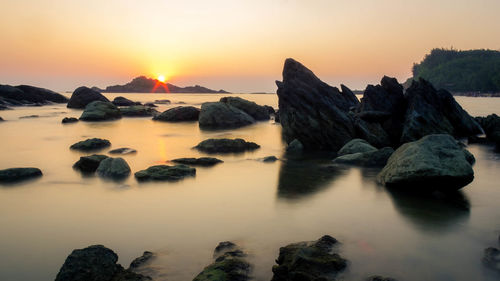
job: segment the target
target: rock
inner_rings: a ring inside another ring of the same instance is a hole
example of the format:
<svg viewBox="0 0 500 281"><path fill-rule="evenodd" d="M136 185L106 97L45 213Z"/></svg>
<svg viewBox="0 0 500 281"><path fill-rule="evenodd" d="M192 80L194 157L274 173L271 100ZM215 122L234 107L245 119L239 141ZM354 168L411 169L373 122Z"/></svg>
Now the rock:
<svg viewBox="0 0 500 281"><path fill-rule="evenodd" d="M237 108L243 111L252 117L256 120L269 120L270 118L269 108L265 106L260 106L254 102L243 99L239 97L224 97L219 100L222 102L228 104Z"/></svg>
<svg viewBox="0 0 500 281"><path fill-rule="evenodd" d="M218 102L208 102L202 104L201 109L199 116L199 127L206 129L228 129L241 127L252 124L256 121L252 117L243 111L237 108L226 103Z"/></svg>
<svg viewBox="0 0 500 281"><path fill-rule="evenodd" d="M134 105L132 106L124 107L120 108L121 115L125 117L145 117L154 116L158 114L159 114L159 112L153 108L147 106L141 105Z"/></svg>
<svg viewBox="0 0 500 281"><path fill-rule="evenodd" d="M167 99L164 99L160 100L155 100L154 103L157 104L170 104L171 102L171 101Z"/></svg>
<svg viewBox="0 0 500 281"><path fill-rule="evenodd" d="M222 163L223 161L219 159L210 157L203 157L199 158L178 158L171 161L177 163L181 164L197 166L213 166L219 163Z"/></svg>
<svg viewBox="0 0 500 281"><path fill-rule="evenodd" d="M141 256L137 258L132 261L129 267L130 270L134 270L138 268L143 266L148 263L155 257L154 253L147 251L145 251L142 256Z"/></svg>
<svg viewBox="0 0 500 281"><path fill-rule="evenodd" d="M145 103L144 105L150 107L158 107L158 106L151 102L147 102L149 103Z"/></svg>
<svg viewBox="0 0 500 281"><path fill-rule="evenodd" d="M236 153L240 152L251 151L260 148L258 144L251 142L247 142L244 140L239 138L235 139L229 139L225 138L223 139L208 139L201 142L196 146L194 148L207 153Z"/></svg>
<svg viewBox="0 0 500 281"><path fill-rule="evenodd" d="M65 124L68 123L73 123L78 122L78 119L73 117L66 117L62 119L61 123Z"/></svg>
<svg viewBox="0 0 500 281"><path fill-rule="evenodd" d="M92 102L95 101L110 102L107 98L97 91L96 91L84 86L77 88L73 93L67 105L68 108L73 108L82 109Z"/></svg>
<svg viewBox="0 0 500 281"><path fill-rule="evenodd" d="M274 114L272 115L276 114L276 111L275 110L272 106L264 105L265 109L266 108L269 115Z"/></svg>
<svg viewBox="0 0 500 281"><path fill-rule="evenodd" d="M288 145L286 149L287 152L299 152L303 151L304 147L302 143L298 140L297 139L293 139Z"/></svg>
<svg viewBox="0 0 500 281"><path fill-rule="evenodd" d="M362 119L355 117L354 125L357 138L360 138L365 140L372 145L379 148L381 147L390 146L393 144L390 139L390 137L386 131L385 131L380 123L376 122L368 122Z"/></svg>
<svg viewBox="0 0 500 281"><path fill-rule="evenodd" d="M41 105L51 103L65 103L69 100L65 96L47 89L41 88L25 85L15 86L15 87L7 85L0 85L0 104L2 104L7 108L7 106L32 105L39 104Z"/></svg>
<svg viewBox="0 0 500 281"><path fill-rule="evenodd" d="M123 154L121 155L128 154L132 154L138 152L134 149L130 148L119 148L117 149L111 150L107 153L114 154Z"/></svg>
<svg viewBox="0 0 500 281"><path fill-rule="evenodd" d="M135 173L135 176L138 181L176 181L189 176L195 176L196 172L196 169L185 165L177 165L173 166L163 165L155 165L157 166L152 166L144 170L139 171Z"/></svg>
<svg viewBox="0 0 500 281"><path fill-rule="evenodd" d="M243 281L250 280L251 265L247 262L245 258L247 255L241 250L232 242L221 242L214 252L214 262L203 269L192 281Z"/></svg>
<svg viewBox="0 0 500 281"><path fill-rule="evenodd" d="M306 150L332 150L336 151L355 136L354 123L352 118L347 114L351 107L357 106L358 101L351 91L340 92L337 88L329 86L314 75L314 73L295 60L289 58L285 62L283 73L283 82L276 81L278 88L277 93L279 100L279 111L280 121L283 128L282 133L287 144L296 139L301 142Z"/></svg>
<svg viewBox="0 0 500 281"><path fill-rule="evenodd" d="M13 109L9 107L2 104L3 101L0 99L0 110L11 110Z"/></svg>
<svg viewBox="0 0 500 281"><path fill-rule="evenodd" d="M20 119L27 119L38 118L41 116L37 115L28 115L26 116L22 116L18 118Z"/></svg>
<svg viewBox="0 0 500 281"><path fill-rule="evenodd" d="M199 117L200 113L200 109L196 108L192 106L179 106L167 110L158 115L153 118L153 120L170 122L191 121L197 121Z"/></svg>
<svg viewBox="0 0 500 281"><path fill-rule="evenodd" d="M332 253L333 248L337 244L337 240L330 236L326 235L316 241L295 243L280 248L279 252L279 256L275 263L279 264L272 267L273 275L272 281L305 280L316 280L333 281L338 273L344 270L348 262L336 253Z"/></svg>
<svg viewBox="0 0 500 281"><path fill-rule="evenodd" d="M404 144L395 151L389 159L387 164L379 174L377 179L388 187L393 187L405 189L422 190L436 189L443 190L457 190L470 183L474 177L474 173L471 165L474 158L471 154L460 146L454 138L449 135L441 134L435 135L428 135L417 141Z"/></svg>
<svg viewBox="0 0 500 281"><path fill-rule="evenodd" d="M371 145L365 140L361 139L353 139L347 143L337 152L338 156L347 155L345 154L361 153L373 151L376 151L377 149Z"/></svg>
<svg viewBox="0 0 500 281"><path fill-rule="evenodd" d="M0 170L0 183L3 183L16 182L30 179L39 177L43 176L41 170L37 168L33 168L29 167L30 168L11 168Z"/></svg>
<svg viewBox="0 0 500 281"><path fill-rule="evenodd" d="M120 179L127 178L130 174L131 170L129 166L126 161L122 158L107 158L102 160L99 165L96 171L99 176L107 178Z"/></svg>
<svg viewBox="0 0 500 281"><path fill-rule="evenodd" d="M476 117L475 119L481 126L483 128L487 138L491 141L498 143L500 142L500 118L499 116L495 114L491 114L486 117Z"/></svg>
<svg viewBox="0 0 500 281"><path fill-rule="evenodd" d="M141 105L141 103L139 102L135 102L124 97L120 96L117 97L116 96L112 102L112 103L117 106L128 106Z"/></svg>
<svg viewBox="0 0 500 281"><path fill-rule="evenodd" d="M109 158L105 155L94 154L92 155L79 157L81 158L78 161L74 163L73 168L80 171L84 173L94 173L97 169L102 160Z"/></svg>
<svg viewBox="0 0 500 281"><path fill-rule="evenodd" d="M398 280L388 277L384 277L376 275L375 276L371 276L366 279L366 281L396 281Z"/></svg>
<svg viewBox="0 0 500 281"><path fill-rule="evenodd" d="M70 149L85 151L97 150L102 149L106 147L109 147L111 144L108 140L104 139L96 138L92 138L90 139L86 139L88 140L78 142L70 146Z"/></svg>
<svg viewBox="0 0 500 281"><path fill-rule="evenodd" d="M1 116L0 118L0 122L3 121L5 121Z"/></svg>
<svg viewBox="0 0 500 281"><path fill-rule="evenodd" d="M366 167L384 167L387 163L387 161L394 152L394 149L390 147L387 147L376 150L373 150L365 152L359 152L351 154L346 154L338 157L333 160L334 163L343 164L354 165Z"/></svg>
<svg viewBox="0 0 500 281"><path fill-rule="evenodd" d="M86 106L85 109L79 119L83 121L100 121L113 120L121 118L121 112L116 106L109 102L93 101Z"/></svg>
<svg viewBox="0 0 500 281"><path fill-rule="evenodd" d="M278 109L274 115L274 119L275 123L280 123L280 118L279 111Z"/></svg>
<svg viewBox="0 0 500 281"><path fill-rule="evenodd" d="M265 157L261 159L263 161L261 162L269 163L274 162L280 160L277 157L273 156L269 156Z"/></svg>
<svg viewBox="0 0 500 281"><path fill-rule="evenodd" d="M492 269L500 273L500 250L496 248L492 247L488 247L490 248L485 249L483 259L482 257L483 264Z"/></svg>
<svg viewBox="0 0 500 281"><path fill-rule="evenodd" d="M111 250L101 245L94 245L86 248L74 250L66 259L55 279L55 281L131 281L137 281L152 280L149 277L131 272L130 270L125 270L121 265L116 263L118 259L118 255Z"/></svg>

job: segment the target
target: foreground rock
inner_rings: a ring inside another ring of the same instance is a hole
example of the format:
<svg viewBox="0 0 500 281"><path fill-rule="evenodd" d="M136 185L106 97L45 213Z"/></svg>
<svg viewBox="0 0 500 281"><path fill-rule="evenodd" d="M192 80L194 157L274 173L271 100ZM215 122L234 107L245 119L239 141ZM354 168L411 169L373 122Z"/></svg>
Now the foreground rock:
<svg viewBox="0 0 500 281"><path fill-rule="evenodd" d="M196 169L185 165L179 165L172 166L164 165L160 165L152 166L144 170L139 171L135 173L135 176L138 181L176 181L184 178L190 176L195 176L196 172Z"/></svg>
<svg viewBox="0 0 500 281"><path fill-rule="evenodd" d="M109 100L99 92L97 91L84 86L77 88L73 93L67 105L68 108L73 108L82 109L92 102L95 101L109 102Z"/></svg>
<svg viewBox="0 0 500 281"><path fill-rule="evenodd" d="M338 244L337 240L331 236L325 235L316 241L295 243L280 248L278 259L276 261L277 265L273 266L272 270L274 274L272 280L273 281L306 280L316 280L333 281L339 273L345 269L347 265L347 261L337 254L333 252L334 247Z"/></svg>
<svg viewBox="0 0 500 281"><path fill-rule="evenodd" d="M202 104L201 109L199 116L199 127L206 129L226 129L237 128L252 124L256 121L249 115L243 111L233 106L226 103L220 102L208 102Z"/></svg>
<svg viewBox="0 0 500 281"><path fill-rule="evenodd" d="M171 160L173 162L181 164L197 166L213 166L217 164L222 163L223 161L219 159L211 157L203 157L199 158L179 158Z"/></svg>
<svg viewBox="0 0 500 281"><path fill-rule="evenodd" d="M365 140L356 138L350 141L343 146L337 153L338 157L339 156L356 153L362 153L375 151L378 149L371 145Z"/></svg>
<svg viewBox="0 0 500 281"><path fill-rule="evenodd" d="M496 271L500 274L500 250L496 248L492 247L488 248L484 250L484 255L482 260L484 265L485 265L491 269Z"/></svg>
<svg viewBox="0 0 500 281"><path fill-rule="evenodd" d="M160 113L159 112L153 108L148 106L140 105L135 105L131 106L125 107L120 108L121 115L125 117L146 117L155 116Z"/></svg>
<svg viewBox="0 0 500 281"><path fill-rule="evenodd" d="M0 105L6 107L10 106L29 105L41 105L51 103L65 103L69 100L64 96L60 94L47 89L41 88L25 85L15 86L15 87L7 85L0 85Z"/></svg>
<svg viewBox="0 0 500 281"><path fill-rule="evenodd" d="M1 170L0 171L0 183L8 183L21 181L35 178L43 176L42 175L42 173L40 169L36 168L30 168L12 168Z"/></svg>
<svg viewBox="0 0 500 281"><path fill-rule="evenodd" d="M118 256L111 250L101 245L96 245L81 249L75 249L66 259L54 281L139 281L152 280L151 278L125 269L119 264L117 264Z"/></svg>
<svg viewBox="0 0 500 281"><path fill-rule="evenodd" d="M216 248L214 252L214 257L215 261L211 264L203 269L192 281L245 281L250 279L251 265L247 262L245 258L247 255L232 242L221 242Z"/></svg>
<svg viewBox="0 0 500 281"><path fill-rule="evenodd" d="M73 117L66 117L62 119L61 123L65 124L70 123L74 123L78 122L78 119Z"/></svg>
<svg viewBox="0 0 500 281"><path fill-rule="evenodd" d="M78 161L74 163L73 168L80 171L84 173L94 173L97 169L98 168L100 163L105 159L109 158L109 157L105 155L94 154L92 155L79 157L81 158Z"/></svg>
<svg viewBox="0 0 500 281"><path fill-rule="evenodd" d="M256 120L270 120L270 110L268 107L259 105L254 102L243 99L239 97L224 97L220 99L220 102L226 103L243 111L252 117ZM275 110L271 108L274 111Z"/></svg>
<svg viewBox="0 0 500 281"><path fill-rule="evenodd" d="M131 170L127 162L122 158L107 158L102 160L99 165L96 171L98 175L105 178L118 179L123 179L129 176L131 172Z"/></svg>
<svg viewBox="0 0 500 281"><path fill-rule="evenodd" d="M119 119L122 115L120 111L116 106L109 102L93 101L86 106L85 109L79 119L83 121L102 121Z"/></svg>
<svg viewBox="0 0 500 281"><path fill-rule="evenodd" d="M141 103L139 102L135 102L124 97L120 96L117 97L116 96L112 102L112 103L117 106L128 106L141 105Z"/></svg>
<svg viewBox="0 0 500 281"><path fill-rule="evenodd" d="M334 163L341 164L353 165L365 167L383 167L386 165L389 158L394 153L394 149L391 147L387 147L379 149L373 150L365 152L359 152L350 154L346 154L338 157L333 160Z"/></svg>
<svg viewBox="0 0 500 281"><path fill-rule="evenodd" d="M474 161L474 157L466 150L462 148L453 137L449 135L439 134L437 135L428 135L417 141L404 144L395 151L389 159L387 164L379 174L377 179L382 183L389 187L395 187L404 189L423 190L429 189L452 190L457 190L470 183L474 177L474 173L471 165Z"/></svg>
<svg viewBox="0 0 500 281"><path fill-rule="evenodd" d="M199 117L200 113L200 109L196 108L192 106L179 106L167 110L158 115L153 118L153 120L169 122L194 121L197 121Z"/></svg>
<svg viewBox="0 0 500 281"><path fill-rule="evenodd" d="M119 148L117 149L111 150L107 153L114 154L119 154L123 155L128 154L132 154L138 152L134 149L130 148Z"/></svg>
<svg viewBox="0 0 500 281"><path fill-rule="evenodd" d="M109 140L97 138L92 138L82 141L78 142L70 146L70 149L85 151L97 150L105 148L110 146L111 144Z"/></svg>
<svg viewBox="0 0 500 281"><path fill-rule="evenodd" d="M225 139L208 139L200 142L197 146L193 147L203 152L210 153L236 153L240 152L251 151L260 148L258 144L251 142L247 142L244 140L239 138L235 139L229 139L223 138Z"/></svg>

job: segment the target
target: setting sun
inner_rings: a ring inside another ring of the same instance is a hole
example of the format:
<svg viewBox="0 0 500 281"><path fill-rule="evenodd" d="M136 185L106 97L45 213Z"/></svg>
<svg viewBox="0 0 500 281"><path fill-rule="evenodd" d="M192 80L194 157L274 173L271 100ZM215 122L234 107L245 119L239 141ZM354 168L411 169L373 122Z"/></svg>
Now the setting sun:
<svg viewBox="0 0 500 281"><path fill-rule="evenodd" d="M161 82L165 82L165 76L163 75L159 75L157 79L157 80Z"/></svg>

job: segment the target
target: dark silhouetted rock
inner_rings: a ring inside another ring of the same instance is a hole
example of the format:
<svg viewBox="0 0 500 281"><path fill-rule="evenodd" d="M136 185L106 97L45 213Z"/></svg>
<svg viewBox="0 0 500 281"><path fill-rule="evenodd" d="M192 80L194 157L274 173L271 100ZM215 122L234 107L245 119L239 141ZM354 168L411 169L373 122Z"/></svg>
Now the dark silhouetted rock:
<svg viewBox="0 0 500 281"><path fill-rule="evenodd" d="M152 107L158 107L158 106L151 102L148 102L144 104L145 106Z"/></svg>
<svg viewBox="0 0 500 281"><path fill-rule="evenodd" d="M29 167L30 168L12 168L1 170L0 171L0 183L5 183L22 181L25 180L35 178L42 176L42 174L41 170L37 168L33 168Z"/></svg>
<svg viewBox="0 0 500 281"><path fill-rule="evenodd" d="M28 115L26 116L22 116L18 118L20 119L29 119L38 118L41 116L37 115Z"/></svg>
<svg viewBox="0 0 500 281"><path fill-rule="evenodd" d="M129 267L130 270L134 270L143 266L148 263L155 257L154 253L153 253L149 251L145 251L142 256L141 256L137 258L132 261Z"/></svg>
<svg viewBox="0 0 500 281"><path fill-rule="evenodd" d="M264 105L265 109L266 108L269 115L274 114L276 114L276 111L275 110L272 106Z"/></svg>
<svg viewBox="0 0 500 281"><path fill-rule="evenodd" d="M122 179L128 177L130 174L131 170L127 162L122 158L107 158L102 160L99 165L96 171L99 176L107 178L118 179Z"/></svg>
<svg viewBox="0 0 500 281"><path fill-rule="evenodd" d="M124 85L118 85L110 86L106 87L105 92L126 93L131 93L129 92L138 93L228 93L223 90L216 91L198 85L185 87L179 87L175 85L169 83L165 83L155 79L148 78L144 76L140 76L135 78L130 82Z"/></svg>
<svg viewBox="0 0 500 281"><path fill-rule="evenodd" d="M109 157L105 155L93 154L94 155L84 156L80 157L80 158L73 166L73 168L80 171L84 173L94 173L97 169L102 160L106 159Z"/></svg>
<svg viewBox="0 0 500 281"><path fill-rule="evenodd" d="M121 115L125 117L148 117L157 115L159 112L153 108L148 106L140 105L134 105L132 106L124 107L120 108Z"/></svg>
<svg viewBox="0 0 500 281"><path fill-rule="evenodd" d="M492 247L488 248L484 250L484 255L482 259L483 263L484 264L491 269L492 269L500 273L500 250L496 248Z"/></svg>
<svg viewBox="0 0 500 281"><path fill-rule="evenodd" d="M135 102L124 97L120 96L117 97L116 96L112 102L112 103L117 106L126 106L141 105L141 103L139 102Z"/></svg>
<svg viewBox="0 0 500 281"><path fill-rule="evenodd" d="M13 109L7 106L2 104L3 102L4 101L0 99L0 110L11 110Z"/></svg>
<svg viewBox="0 0 500 281"><path fill-rule="evenodd" d="M366 281L396 281L398 280L388 277L384 277L376 275L377 276L371 276L366 279Z"/></svg>
<svg viewBox="0 0 500 281"><path fill-rule="evenodd" d="M208 139L203 141L198 144L195 148L201 151L208 153L236 153L240 152L251 151L260 148L258 144L251 142L246 142L245 140L237 138L238 139L229 139L223 138L225 139Z"/></svg>
<svg viewBox="0 0 500 281"><path fill-rule="evenodd" d="M78 142L70 146L71 149L84 151L88 151L102 149L110 146L111 144L108 140L104 139L96 138L92 138L90 139L86 139L88 140Z"/></svg>
<svg viewBox="0 0 500 281"><path fill-rule="evenodd" d="M298 140L297 139L293 139L288 145L286 149L287 152L299 152L303 151L304 147L302 143Z"/></svg>
<svg viewBox="0 0 500 281"><path fill-rule="evenodd" d="M123 154L121 155L128 154L132 154L138 152L134 149L130 148L119 148L117 149L111 150L107 153L114 154Z"/></svg>
<svg viewBox="0 0 500 281"><path fill-rule="evenodd" d="M164 165L160 165L152 166L144 170L139 171L135 173L135 176L138 181L176 181L184 178L190 176L195 176L196 172L196 169L185 165L179 165L172 166Z"/></svg>
<svg viewBox="0 0 500 281"><path fill-rule="evenodd" d="M252 117L256 120L269 120L270 116L269 109L265 106L260 106L254 102L243 99L239 97L224 97L219 100L222 102L228 104L237 108L243 111Z"/></svg>
<svg viewBox="0 0 500 281"><path fill-rule="evenodd" d="M378 176L379 181L387 186L404 189L419 190L439 189L442 190L457 190L470 183L474 177L474 173L471 165L474 161L474 157L458 143L451 135L441 134L437 135L428 135L417 141L404 144L395 151L389 159L386 165Z"/></svg>
<svg viewBox="0 0 500 281"><path fill-rule="evenodd" d="M251 265L247 262L245 258L247 255L233 243L226 241L219 244L214 252L214 262L203 269L192 281L243 281L250 280Z"/></svg>
<svg viewBox="0 0 500 281"><path fill-rule="evenodd" d="M170 104L171 102L171 101L167 99L164 99L160 100L155 100L154 103L157 104Z"/></svg>
<svg viewBox="0 0 500 281"><path fill-rule="evenodd" d="M360 152L349 154L345 154L334 159L333 161L334 163L343 164L353 165L367 167L384 167L387 163L387 161L390 157L394 151L394 149L390 147L386 147L376 150L372 150L364 152Z"/></svg>
<svg viewBox="0 0 500 281"><path fill-rule="evenodd" d="M153 118L153 120L170 122L193 121L197 121L199 117L200 113L200 109L190 106L179 106L167 110L158 115Z"/></svg>
<svg viewBox="0 0 500 281"><path fill-rule="evenodd" d="M202 104L201 109L199 116L199 127L206 129L226 129L242 127L248 125L252 124L256 121L252 117L243 111L237 108L225 103L219 102L208 102Z"/></svg>
<svg viewBox="0 0 500 281"><path fill-rule="evenodd" d="M279 111L280 121L283 128L282 132L287 144L295 139L299 140L306 150L332 150L336 151L355 136L353 118L347 114L351 108L357 106L358 101L351 91L340 92L337 88L329 86L314 75L314 73L293 59L286 59L283 71L283 82L276 81L278 88L277 93L279 100Z"/></svg>
<svg viewBox="0 0 500 281"><path fill-rule="evenodd" d="M222 163L223 161L219 159L211 157L203 157L199 158L178 158L171 161L177 163L181 164L197 166L213 166L219 163Z"/></svg>
<svg viewBox="0 0 500 281"><path fill-rule="evenodd" d="M489 140L498 144L500 143L500 118L499 116L495 114L491 114L486 117L476 117L475 119L481 126L484 130L486 136Z"/></svg>
<svg viewBox="0 0 500 281"><path fill-rule="evenodd" d="M348 262L336 253L332 253L334 247L337 243L337 240L330 236L326 235L316 241L295 243L280 248L278 259L276 261L277 265L273 266L272 270L274 274L272 280L273 281L311 280L333 281L338 273L344 270Z"/></svg>
<svg viewBox="0 0 500 281"><path fill-rule="evenodd" d="M78 119L73 117L66 117L62 119L61 123L65 124L69 123L73 123L78 122Z"/></svg>
<svg viewBox="0 0 500 281"><path fill-rule="evenodd" d="M41 88L25 85L15 86L15 87L7 85L0 85L0 104L7 108L8 110L8 106L31 105L41 105L51 103L65 103L69 100L64 96L60 94L47 89Z"/></svg>
<svg viewBox="0 0 500 281"><path fill-rule="evenodd" d="M376 151L377 149L368 143L366 140L362 139L353 139L347 143L337 152L338 156L347 155L345 154L361 153L373 151Z"/></svg>
<svg viewBox="0 0 500 281"><path fill-rule="evenodd" d="M85 109L79 119L83 121L102 121L119 119L122 116L120 110L116 106L109 102L93 101L86 106Z"/></svg>
<svg viewBox="0 0 500 281"><path fill-rule="evenodd" d="M95 101L109 102L109 100L99 92L96 91L84 86L77 88L73 93L67 105L68 108L73 108L82 109L92 102Z"/></svg>
<svg viewBox="0 0 500 281"><path fill-rule="evenodd" d="M263 163L264 162L269 163L274 162L280 160L277 157L273 156L269 156L265 157L261 159Z"/></svg>
<svg viewBox="0 0 500 281"><path fill-rule="evenodd" d="M3 121L5 121L1 116L0 118L0 122Z"/></svg>

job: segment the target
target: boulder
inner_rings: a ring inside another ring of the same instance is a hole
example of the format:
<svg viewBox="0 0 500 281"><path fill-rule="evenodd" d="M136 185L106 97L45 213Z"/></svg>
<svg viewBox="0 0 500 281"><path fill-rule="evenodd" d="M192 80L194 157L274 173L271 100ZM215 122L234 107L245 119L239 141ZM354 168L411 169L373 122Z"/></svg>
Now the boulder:
<svg viewBox="0 0 500 281"><path fill-rule="evenodd" d="M377 179L388 187L393 187L403 189L424 190L434 189L447 190L457 190L470 183L474 177L474 173L471 165L474 161L474 157L458 143L452 136L444 134L439 134L435 135L428 135L417 141L407 143L398 148L387 161L387 164L379 174Z"/></svg>
<svg viewBox="0 0 500 281"><path fill-rule="evenodd" d="M199 117L200 113L200 109L197 108L192 106L179 106L167 110L158 115L153 118L153 120L170 122L193 121L197 121Z"/></svg>
<svg viewBox="0 0 500 281"><path fill-rule="evenodd" d="M496 143L500 143L500 118L497 114L492 114L485 117L476 117L475 119L481 126L483 128L487 138L491 141Z"/></svg>
<svg viewBox="0 0 500 281"><path fill-rule="evenodd" d="M154 253L153 253L149 251L145 251L142 256L141 256L137 258L132 261L129 267L130 270L135 270L143 266L148 263L155 257Z"/></svg>
<svg viewBox="0 0 500 281"><path fill-rule="evenodd" d="M151 102L148 102L144 104L145 106L152 107L158 107L158 106Z"/></svg>
<svg viewBox="0 0 500 281"><path fill-rule="evenodd" d="M134 149L130 148L119 148L117 149L111 150L107 153L112 154L122 154L120 155L128 154L132 154L138 152Z"/></svg>
<svg viewBox="0 0 500 281"><path fill-rule="evenodd" d="M135 176L138 181L176 181L184 178L190 176L195 176L196 172L196 169L185 165L179 165L172 166L164 165L160 165L152 166L144 170L139 171L135 173Z"/></svg>
<svg viewBox="0 0 500 281"><path fill-rule="evenodd" d="M77 150L86 151L97 150L102 149L106 147L108 147L112 144L109 141L109 140L97 138L93 138L78 142L70 146L70 149Z"/></svg>
<svg viewBox="0 0 500 281"><path fill-rule="evenodd" d="M241 127L252 124L256 121L252 117L243 111L233 106L226 103L220 102L208 102L202 104L199 116L199 124L200 128L207 129L229 129Z"/></svg>
<svg viewBox="0 0 500 281"><path fill-rule="evenodd" d="M500 250L496 248L492 247L488 248L484 250L484 255L482 259L484 265L485 265L491 269L496 271L500 274Z"/></svg>
<svg viewBox="0 0 500 281"><path fill-rule="evenodd" d="M11 168L0 170L0 183L3 183L16 182L30 179L39 177L43 176L41 170L37 168L33 168L29 167L30 168Z"/></svg>
<svg viewBox="0 0 500 281"><path fill-rule="evenodd" d="M277 157L273 156L267 156L265 157L260 159L262 162L269 163L275 162L279 160Z"/></svg>
<svg viewBox="0 0 500 281"><path fill-rule="evenodd" d="M36 104L40 105L50 103L65 103L69 100L64 96L60 94L50 90L26 85L15 86L15 87L7 85L0 85L0 104L3 104L5 106L31 105Z"/></svg>
<svg viewBox="0 0 500 281"><path fill-rule="evenodd" d="M361 153L373 151L375 151L378 149L371 145L366 141L367 140L355 138L357 139L353 139L344 145L337 153L338 156L347 155L345 154Z"/></svg>
<svg viewBox="0 0 500 281"><path fill-rule="evenodd" d="M253 142L247 142L244 140L239 138L235 139L229 139L226 138L222 139L208 139L200 142L197 146L193 147L203 152L210 153L236 153L240 152L251 151L260 148L260 146Z"/></svg>
<svg viewBox="0 0 500 281"><path fill-rule="evenodd" d="M214 262L203 269L192 281L243 281L250 280L251 265L245 259L247 255L232 242L221 242L214 252Z"/></svg>
<svg viewBox="0 0 500 281"><path fill-rule="evenodd" d="M347 265L347 261L338 254L332 252L338 243L336 239L330 236L326 235L316 241L302 242L288 245L279 249L279 256L276 262L278 264L272 267L273 275L272 281L307 280L316 280L333 281L338 274L345 269Z"/></svg>
<svg viewBox="0 0 500 281"><path fill-rule="evenodd" d="M95 101L109 102L109 100L99 92L97 91L84 86L77 88L73 93L67 105L68 108L73 108L82 109L92 102Z"/></svg>
<svg viewBox="0 0 500 281"><path fill-rule="evenodd" d="M118 179L122 179L128 177L130 174L131 170L127 162L122 158L107 158L102 160L99 165L96 171L99 176L107 178Z"/></svg>
<svg viewBox="0 0 500 281"><path fill-rule="evenodd" d="M118 255L111 250L101 245L94 245L86 248L73 250L71 254L66 259L55 279L55 281L131 281L138 281L153 280L146 276L134 273L129 270L125 270L121 265L116 263L118 259Z"/></svg>
<svg viewBox="0 0 500 281"><path fill-rule="evenodd" d="M81 158L78 161L74 163L73 168L80 171L84 173L94 173L97 169L102 160L109 158L105 155L94 154L92 155L79 157Z"/></svg>
<svg viewBox="0 0 500 281"><path fill-rule="evenodd" d="M387 163L387 161L390 157L394 151L394 149L390 147L386 147L376 150L372 150L364 152L360 152L349 154L345 154L334 159L333 162L339 164L343 164L360 166L367 167L384 167Z"/></svg>
<svg viewBox="0 0 500 281"><path fill-rule="evenodd" d="M85 109L79 119L83 121L102 121L119 119L122 116L120 110L116 106L109 102L97 101L93 101L86 106Z"/></svg>
<svg viewBox="0 0 500 281"><path fill-rule="evenodd" d="M158 114L159 114L159 112L153 108L148 106L140 105L131 105L133 106L129 106L120 108L121 115L125 117L145 117L154 116Z"/></svg>
<svg viewBox="0 0 500 281"><path fill-rule="evenodd" d="M353 118L348 115L349 109L358 105L357 99L351 91L346 90L342 92L337 88L329 86L314 75L314 73L298 62L290 58L285 61L283 72L283 82L276 81L278 88L277 93L279 100L279 114L284 139L288 143L295 139L299 140L306 150L338 150L351 139L355 137L355 132Z"/></svg>
<svg viewBox="0 0 500 281"><path fill-rule="evenodd" d="M181 164L196 166L213 166L217 164L222 163L223 161L219 159L211 157L203 157L199 158L179 158L171 160L173 162Z"/></svg>
<svg viewBox="0 0 500 281"><path fill-rule="evenodd" d="M120 96L117 97L116 96L112 102L112 103L117 106L128 106L141 105L141 103L139 102L135 102L124 97Z"/></svg>
<svg viewBox="0 0 500 281"><path fill-rule="evenodd" d="M288 145L286 149L287 152L299 152L303 151L304 147L302 143L298 140L297 139L293 139Z"/></svg>
<svg viewBox="0 0 500 281"><path fill-rule="evenodd" d="M256 120L270 120L270 115L269 108L256 104L255 102L249 101L239 97L224 97L219 100L222 102L228 104L237 108L243 111L252 117ZM273 111L274 113L274 108Z"/></svg>
<svg viewBox="0 0 500 281"><path fill-rule="evenodd" d="M61 123L65 124L70 123L74 123L78 122L78 119L73 117L64 117L61 122Z"/></svg>

